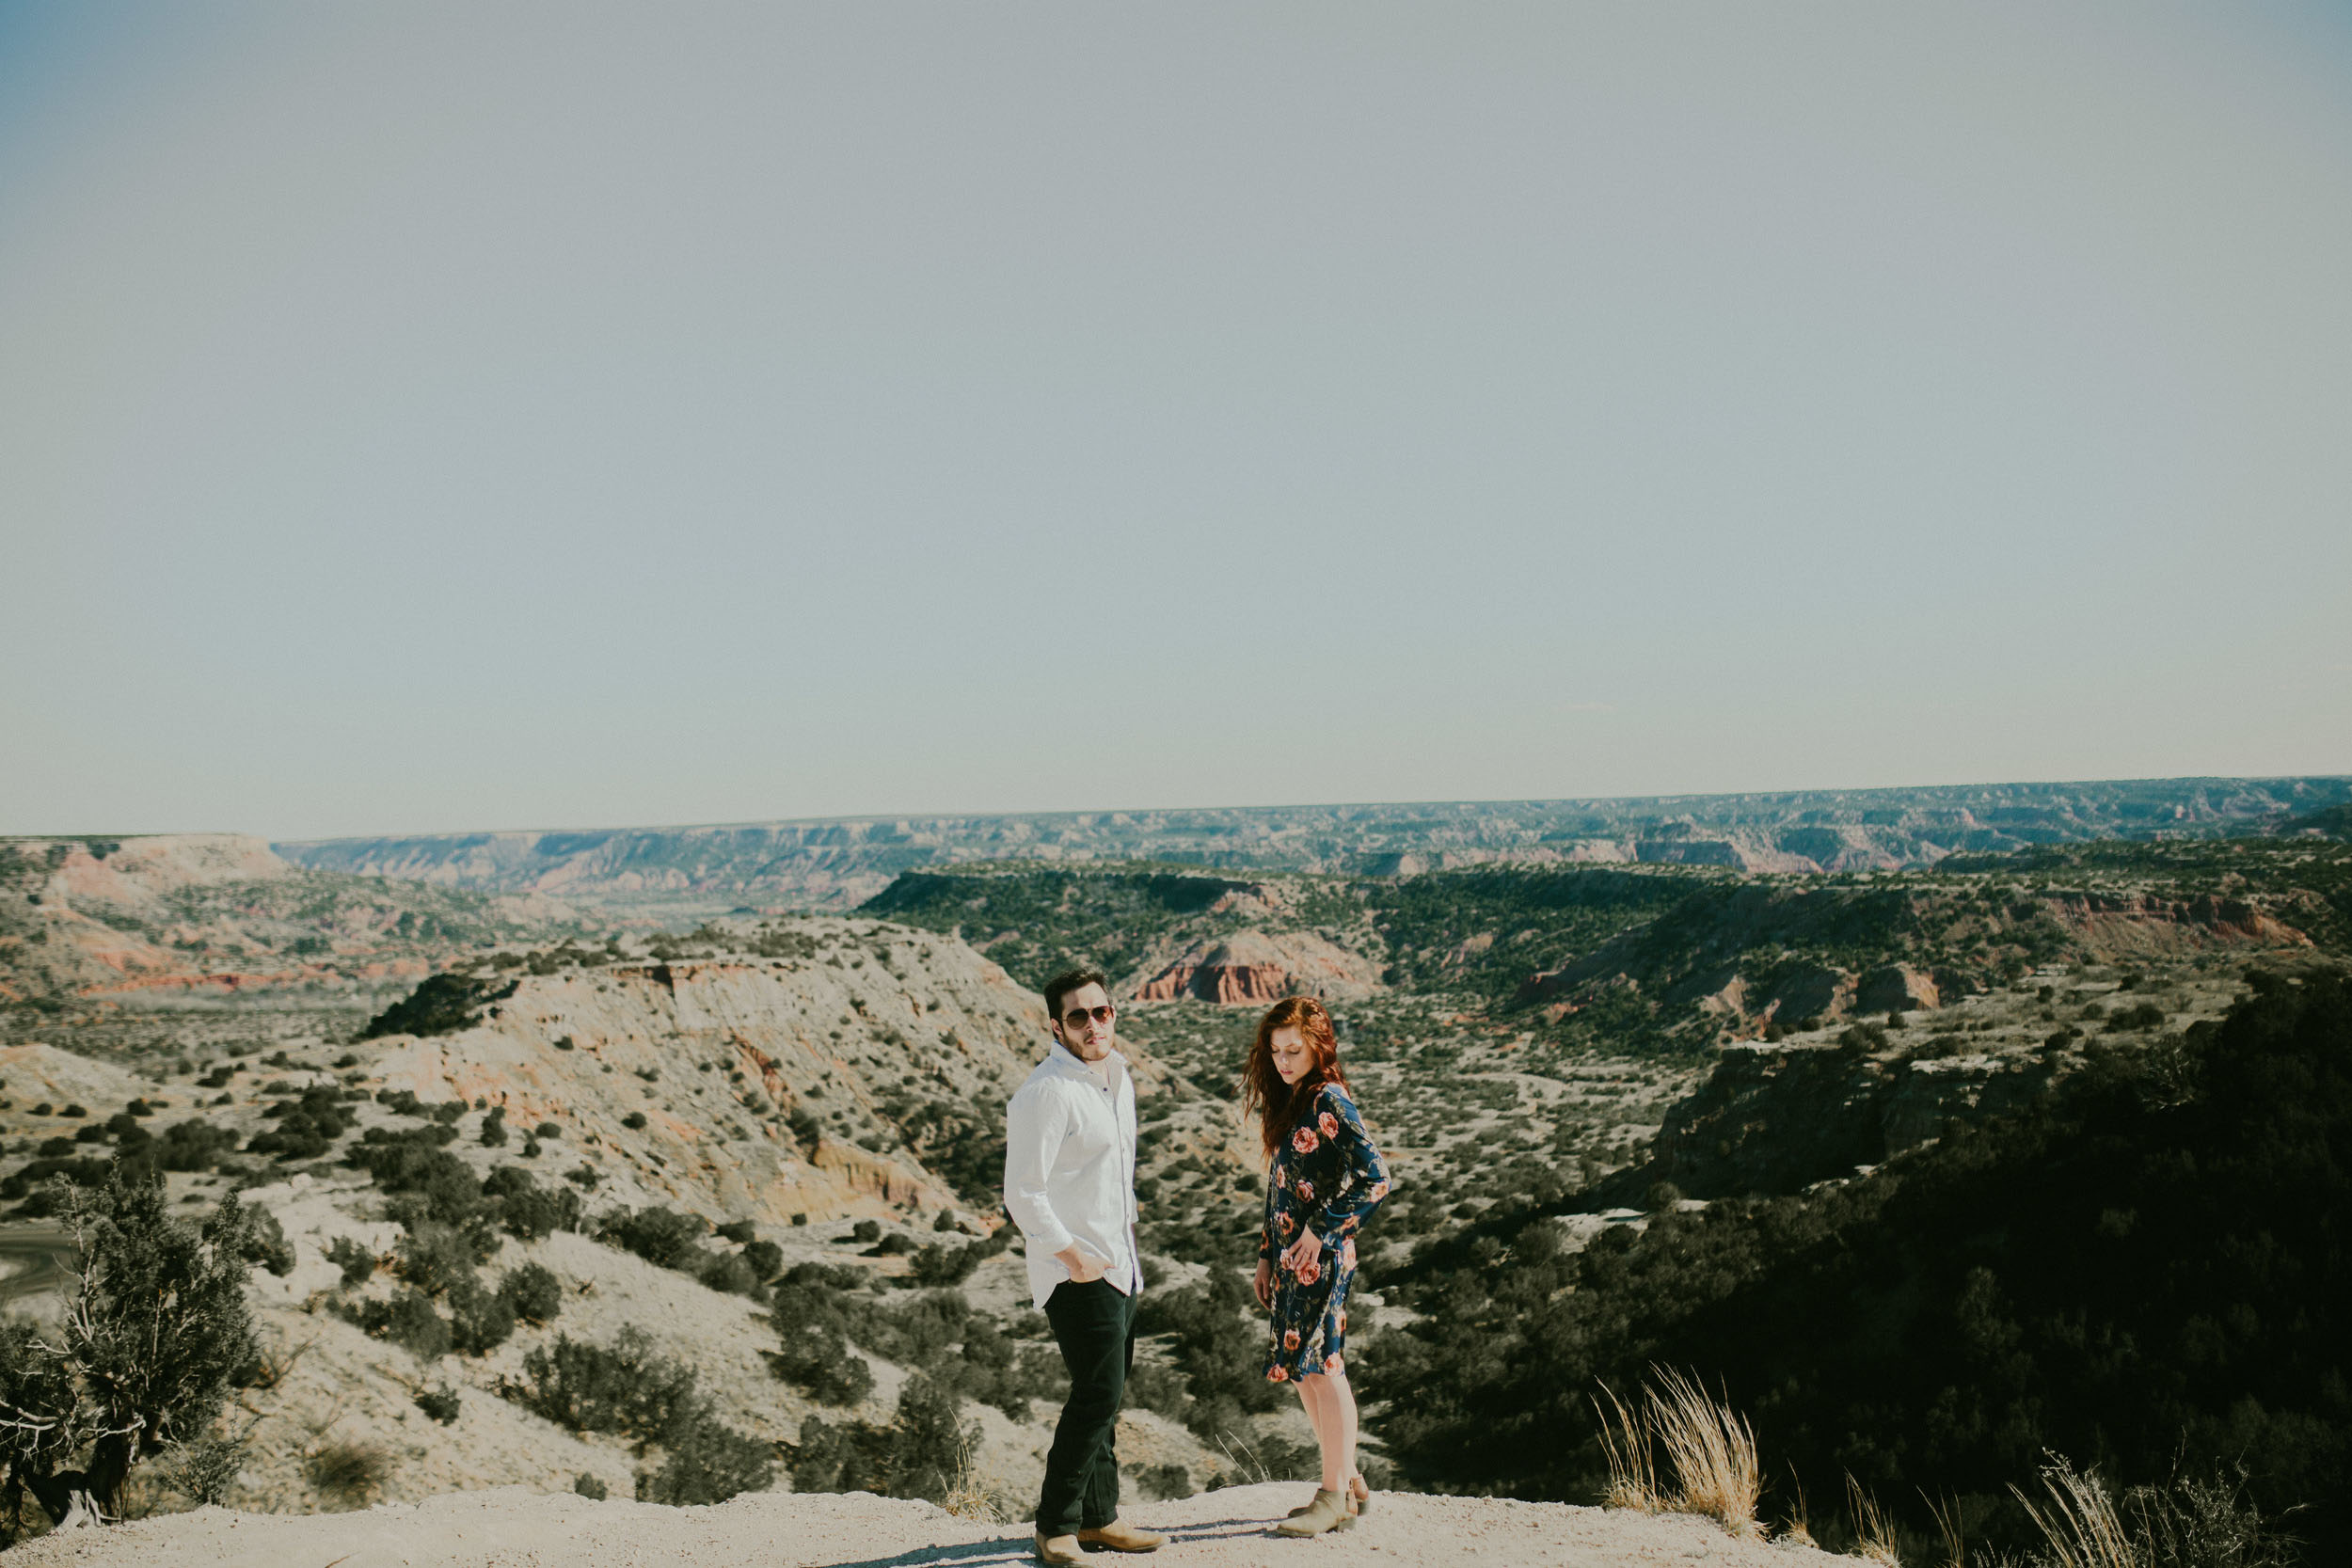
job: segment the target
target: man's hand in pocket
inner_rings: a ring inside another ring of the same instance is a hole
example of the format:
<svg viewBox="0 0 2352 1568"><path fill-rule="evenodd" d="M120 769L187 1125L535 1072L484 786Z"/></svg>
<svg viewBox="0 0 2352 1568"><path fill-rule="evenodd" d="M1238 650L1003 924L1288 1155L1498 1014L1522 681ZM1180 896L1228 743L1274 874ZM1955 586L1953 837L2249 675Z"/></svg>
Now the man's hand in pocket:
<svg viewBox="0 0 2352 1568"><path fill-rule="evenodd" d="M1063 1263L1073 1283L1087 1283L1101 1278L1108 1269L1107 1260L1100 1259L1078 1243L1074 1243L1070 1246L1056 1254L1056 1258Z"/></svg>

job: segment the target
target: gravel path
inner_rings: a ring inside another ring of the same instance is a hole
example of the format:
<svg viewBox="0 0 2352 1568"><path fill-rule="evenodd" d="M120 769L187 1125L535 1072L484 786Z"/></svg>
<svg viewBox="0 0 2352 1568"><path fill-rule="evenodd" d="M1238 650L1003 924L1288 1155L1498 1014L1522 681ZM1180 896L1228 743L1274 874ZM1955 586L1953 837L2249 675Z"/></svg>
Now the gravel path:
<svg viewBox="0 0 2352 1568"><path fill-rule="evenodd" d="M339 1514L257 1515L215 1509L40 1538L9 1553L10 1568L993 1568L1031 1562L1029 1527L974 1524L925 1503L854 1495L750 1494L715 1508L671 1508L501 1488ZM1518 1568L1609 1568L1635 1564L1772 1564L1781 1568L1836 1560L1813 1549L1736 1541L1706 1520L1497 1499L1379 1495L1373 1513L1349 1531L1301 1543L1270 1536L1270 1525L1310 1494L1295 1483L1231 1488L1129 1509L1131 1520L1172 1534L1153 1564L1338 1568L1342 1565L1501 1564Z"/></svg>

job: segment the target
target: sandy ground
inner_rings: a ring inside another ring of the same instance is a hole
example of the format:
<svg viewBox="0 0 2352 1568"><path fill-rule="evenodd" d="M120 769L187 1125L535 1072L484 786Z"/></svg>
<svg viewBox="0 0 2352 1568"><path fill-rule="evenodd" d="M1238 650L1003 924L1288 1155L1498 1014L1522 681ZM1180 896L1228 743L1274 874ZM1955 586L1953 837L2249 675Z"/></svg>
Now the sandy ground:
<svg viewBox="0 0 2352 1568"><path fill-rule="evenodd" d="M868 1496L755 1494L711 1508L671 1508L499 1488L337 1514L265 1516L215 1509L38 1538L9 1554L10 1568L138 1568L167 1563L176 1568L977 1568L1031 1561L1029 1527L967 1522L929 1504ZM1311 1490L1294 1483L1231 1488L1128 1509L1129 1519L1172 1536L1153 1563L1332 1568L1358 1564L1488 1563L1518 1568L1608 1568L1634 1564L1795 1565L1837 1560L1810 1548L1737 1541L1708 1521L1497 1499L1377 1495L1374 1511L1352 1530L1305 1542L1271 1537L1270 1526Z"/></svg>

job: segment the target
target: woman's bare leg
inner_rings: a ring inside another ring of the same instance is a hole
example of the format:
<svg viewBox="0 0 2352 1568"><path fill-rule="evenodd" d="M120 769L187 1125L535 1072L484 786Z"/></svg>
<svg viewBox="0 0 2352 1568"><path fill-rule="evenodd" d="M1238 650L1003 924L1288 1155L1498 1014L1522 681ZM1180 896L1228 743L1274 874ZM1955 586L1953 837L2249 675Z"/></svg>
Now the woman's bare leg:
<svg viewBox="0 0 2352 1568"><path fill-rule="evenodd" d="M1300 1381L1301 1394L1318 1438L1322 1466L1322 1488L1344 1494L1355 1472L1358 1423L1357 1406L1343 1372L1334 1373L1311 1373Z"/></svg>
<svg viewBox="0 0 2352 1568"><path fill-rule="evenodd" d="M1320 1386L1321 1377L1310 1375L1302 1377L1296 1386L1306 1415L1315 1434L1319 1452L1328 1447L1326 1435L1327 1418L1326 1403Z"/></svg>

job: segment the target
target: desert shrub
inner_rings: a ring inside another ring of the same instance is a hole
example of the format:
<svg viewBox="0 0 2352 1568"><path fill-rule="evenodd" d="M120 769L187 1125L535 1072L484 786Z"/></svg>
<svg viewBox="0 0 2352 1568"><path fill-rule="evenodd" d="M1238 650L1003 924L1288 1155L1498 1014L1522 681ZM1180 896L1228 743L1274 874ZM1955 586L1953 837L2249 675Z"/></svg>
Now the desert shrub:
<svg viewBox="0 0 2352 1568"><path fill-rule="evenodd" d="M77 1188L97 1189L105 1186L114 1168L112 1161L100 1158L50 1156L34 1159L6 1178L0 1178L0 1201L23 1201L17 1212L22 1218L45 1218L59 1212L65 1189L52 1184L60 1180Z"/></svg>
<svg viewBox="0 0 2352 1568"><path fill-rule="evenodd" d="M440 1295L474 1283L477 1259L472 1244L452 1226L435 1221L421 1221L401 1238L395 1248L400 1274L426 1295Z"/></svg>
<svg viewBox="0 0 2352 1568"><path fill-rule="evenodd" d="M10 1414L0 1425L0 1519L14 1521L28 1490L54 1522L63 1520L75 1492L87 1492L103 1514L119 1518L122 1484L137 1460L207 1428L220 1412L236 1369L253 1360L258 1350L246 1296L248 1212L227 1196L199 1231L170 1219L159 1179L115 1176L94 1190L63 1184L54 1192L80 1260L77 1305L52 1335L0 1321L0 1401Z"/></svg>
<svg viewBox="0 0 2352 1568"><path fill-rule="evenodd" d="M562 1134L562 1128L555 1122L543 1120L533 1129L533 1134L537 1139L551 1140L559 1138Z"/></svg>
<svg viewBox="0 0 2352 1568"><path fill-rule="evenodd" d="M870 1243L878 1242L882 1234L882 1228L878 1220L865 1219L854 1223L849 1240L858 1243Z"/></svg>
<svg viewBox="0 0 2352 1568"><path fill-rule="evenodd" d="M256 1135L246 1146L248 1152L273 1154L286 1162L320 1157L353 1125L353 1119L337 1088L327 1086L306 1089L297 1100L279 1100L264 1109L263 1116L275 1121L275 1128Z"/></svg>
<svg viewBox="0 0 2352 1568"><path fill-rule="evenodd" d="M649 1118L641 1111L632 1111L622 1117L622 1126L633 1131L642 1130L647 1126Z"/></svg>
<svg viewBox="0 0 2352 1568"><path fill-rule="evenodd" d="M668 1424L680 1404L695 1396L695 1373L654 1350L649 1336L630 1324L610 1345L600 1346L560 1335L553 1345L531 1352L524 1360L524 1382L501 1390L525 1407L573 1431L618 1433L651 1442Z"/></svg>
<svg viewBox="0 0 2352 1568"><path fill-rule="evenodd" d="M181 1172L212 1170L237 1147L236 1133L193 1117L168 1126L149 1148L147 1156L160 1170Z"/></svg>
<svg viewBox="0 0 2352 1568"><path fill-rule="evenodd" d="M607 1500L610 1489L602 1480L587 1472L582 1472L576 1478L573 1488L576 1494L593 1500Z"/></svg>
<svg viewBox="0 0 2352 1568"><path fill-rule="evenodd" d="M714 1234L739 1245L748 1245L755 1239L756 1231L752 1222L745 1220L729 1222L714 1227Z"/></svg>
<svg viewBox="0 0 2352 1568"><path fill-rule="evenodd" d="M780 1245L764 1240L753 1240L744 1246L741 1257L755 1279L763 1281L774 1278L782 1271L783 1254Z"/></svg>
<svg viewBox="0 0 2352 1568"><path fill-rule="evenodd" d="M498 1293L514 1318L538 1325L553 1321L560 1312L563 1293L559 1279L551 1271L537 1263L525 1263L508 1271L499 1283Z"/></svg>
<svg viewBox="0 0 2352 1568"><path fill-rule="evenodd" d="M1181 1499L1194 1495L1195 1489L1188 1472L1183 1465L1170 1463L1144 1468L1136 1473L1136 1481L1145 1497L1156 1500Z"/></svg>
<svg viewBox="0 0 2352 1568"><path fill-rule="evenodd" d="M516 1315L502 1294L482 1289L478 1282L470 1278L450 1290L448 1299L451 1311L450 1331L453 1348L466 1354L484 1354L502 1344L513 1335Z"/></svg>
<svg viewBox="0 0 2352 1568"><path fill-rule="evenodd" d="M834 1289L820 1280L804 1277L800 1268L771 1292L770 1318L779 1336L779 1348L766 1356L772 1372L823 1404L845 1405L857 1403L872 1391L872 1369L850 1348L847 1314Z"/></svg>
<svg viewBox="0 0 2352 1568"><path fill-rule="evenodd" d="M913 1286L929 1289L948 1287L961 1284L984 1259L1007 1250L1013 1228L1009 1225L1002 1227L993 1236L956 1247L937 1243L923 1245L915 1252L907 1278Z"/></svg>
<svg viewBox="0 0 2352 1568"><path fill-rule="evenodd" d="M772 1446L737 1432L719 1421L699 1398L680 1406L657 1439L665 1458L660 1471L638 1473L635 1492L640 1501L676 1506L707 1505L723 1502L742 1492L764 1490L772 1482L777 1460Z"/></svg>
<svg viewBox="0 0 2352 1568"><path fill-rule="evenodd" d="M440 974L427 976L410 995L390 1006L361 1031L361 1039L403 1033L421 1037L451 1034L469 1026L492 1005L513 994L518 982Z"/></svg>
<svg viewBox="0 0 2352 1568"><path fill-rule="evenodd" d="M344 1441L326 1445L312 1453L305 1462L305 1473L313 1488L326 1499L347 1509L361 1508L381 1486L389 1472L389 1459L381 1449L363 1443Z"/></svg>
<svg viewBox="0 0 2352 1568"><path fill-rule="evenodd" d="M538 1241L558 1229L579 1229L584 1207L578 1193L564 1189L540 1187L525 1168L506 1164L493 1171L482 1183L485 1197L497 1200L501 1223L508 1232L525 1241Z"/></svg>
<svg viewBox="0 0 2352 1568"><path fill-rule="evenodd" d="M454 1424L462 1412L462 1403L459 1395L453 1386L445 1383L435 1388L421 1390L414 1397L415 1405L433 1419L444 1425Z"/></svg>
<svg viewBox="0 0 2352 1568"><path fill-rule="evenodd" d="M246 1210L237 1243L238 1256L245 1261L261 1265L273 1275L281 1277L291 1273L295 1260L294 1252L276 1216L266 1210L256 1207Z"/></svg>
<svg viewBox="0 0 2352 1568"><path fill-rule="evenodd" d="M377 1265L376 1256L369 1249L348 1237L338 1237L328 1247L325 1255L329 1261L338 1265L342 1272L341 1284L347 1289L358 1288L372 1277Z"/></svg>
<svg viewBox="0 0 2352 1568"><path fill-rule="evenodd" d="M199 1506L217 1505L223 1501L240 1475L247 1454L247 1446L243 1439L223 1435L205 1435L177 1446L165 1471L168 1485Z"/></svg>
<svg viewBox="0 0 2352 1568"><path fill-rule="evenodd" d="M596 1239L629 1251L660 1267L693 1272L698 1269L705 1254L701 1243L709 1227L698 1217L654 1205L642 1210L620 1210L603 1215L596 1224Z"/></svg>
<svg viewBox="0 0 2352 1568"><path fill-rule="evenodd" d="M758 1291L761 1282L748 1262L739 1254L711 1254L707 1256L694 1275L706 1288L724 1293L751 1295Z"/></svg>
<svg viewBox="0 0 2352 1568"><path fill-rule="evenodd" d="M767 1448L723 1426L696 1387L694 1371L653 1351L648 1336L630 1325L609 1346L591 1345L559 1335L556 1343L525 1357L525 1380L501 1390L530 1409L576 1432L612 1432L634 1438L640 1449L659 1444L666 1455L662 1470L639 1477L639 1496L645 1500L671 1503L717 1502L740 1491L766 1487L772 1476L773 1457Z"/></svg>
<svg viewBox="0 0 2352 1568"><path fill-rule="evenodd" d="M401 1346L422 1360L431 1361L449 1352L453 1342L450 1323L435 1308L430 1298L413 1287L403 1288L388 1299L360 1301L346 1307L343 1314L365 1332Z"/></svg>
<svg viewBox="0 0 2352 1568"><path fill-rule="evenodd" d="M494 1106L489 1110L478 1133L478 1141L483 1147L502 1148L508 1140L508 1132L505 1123L504 1106Z"/></svg>
<svg viewBox="0 0 2352 1568"><path fill-rule="evenodd" d="M870 1491L881 1495L943 1501L959 1472L963 1455L977 1441L977 1430L961 1425L957 1397L929 1375L918 1373L904 1385L893 1419L882 1425L865 1422L832 1424L814 1415L805 1420L791 1457L791 1473L795 1491Z"/></svg>

